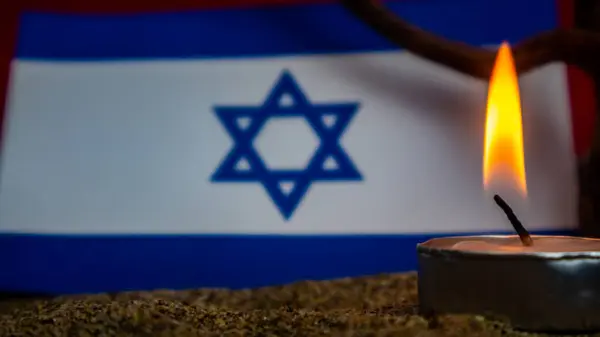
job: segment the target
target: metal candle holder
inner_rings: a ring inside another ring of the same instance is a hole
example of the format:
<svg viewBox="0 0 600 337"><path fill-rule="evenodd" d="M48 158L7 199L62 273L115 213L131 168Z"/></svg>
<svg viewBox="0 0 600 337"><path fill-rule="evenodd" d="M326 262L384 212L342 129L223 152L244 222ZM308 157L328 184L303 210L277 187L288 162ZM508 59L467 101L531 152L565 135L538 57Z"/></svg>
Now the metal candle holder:
<svg viewBox="0 0 600 337"><path fill-rule="evenodd" d="M559 236L531 236L501 196L495 195L494 200L507 216L518 236L497 235L448 237L433 239L417 245L419 269L419 296L421 312L426 315L449 313L460 313L479 314L509 322L513 326L524 330L554 332L584 332L600 330L600 239ZM470 243L477 245L476 249L457 248L457 244ZM536 241L542 244L541 249L535 247ZM548 241L554 246L544 246Z"/></svg>
<svg viewBox="0 0 600 337"><path fill-rule="evenodd" d="M544 252L510 253L463 251L452 248L454 244L467 240L515 241L518 236L464 236L432 239L417 246L419 269L419 290L420 310L424 315L451 313L463 313L478 314L510 322L512 326L525 330L555 332L575 332L600 330L600 251L572 252ZM542 238L569 238L556 236L531 236L534 240Z"/></svg>

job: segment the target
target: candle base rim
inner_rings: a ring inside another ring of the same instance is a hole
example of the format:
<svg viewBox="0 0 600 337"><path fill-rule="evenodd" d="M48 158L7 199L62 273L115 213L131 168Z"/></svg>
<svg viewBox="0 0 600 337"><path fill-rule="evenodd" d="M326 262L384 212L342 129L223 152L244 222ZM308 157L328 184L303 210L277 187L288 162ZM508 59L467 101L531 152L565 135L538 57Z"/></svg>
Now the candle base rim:
<svg viewBox="0 0 600 337"><path fill-rule="evenodd" d="M480 250L466 250L454 248L454 245L463 241L475 241L483 239L506 239L519 240L519 235L501 235L491 234L489 235L484 234L480 235L468 235L444 236L430 239L421 243L417 244L417 253L424 253L448 255L463 255L477 257L538 258L551 259L573 259L575 258L600 259L600 239L584 237L561 235L531 235L535 245L535 240L547 238L554 239L566 239L589 242L592 241L598 243L598 250L572 251L520 251L516 252L504 251Z"/></svg>

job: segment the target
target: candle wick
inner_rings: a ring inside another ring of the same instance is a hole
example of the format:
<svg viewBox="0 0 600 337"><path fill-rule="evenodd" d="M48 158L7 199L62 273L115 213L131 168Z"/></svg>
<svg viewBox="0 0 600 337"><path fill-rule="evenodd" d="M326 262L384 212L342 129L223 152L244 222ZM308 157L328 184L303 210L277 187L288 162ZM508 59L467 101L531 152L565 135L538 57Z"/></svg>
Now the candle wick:
<svg viewBox="0 0 600 337"><path fill-rule="evenodd" d="M513 211L507 203L498 195L494 195L493 199L506 215L511 224L514 228L519 236L521 241L524 246L533 246L533 241L528 231L524 227Z"/></svg>

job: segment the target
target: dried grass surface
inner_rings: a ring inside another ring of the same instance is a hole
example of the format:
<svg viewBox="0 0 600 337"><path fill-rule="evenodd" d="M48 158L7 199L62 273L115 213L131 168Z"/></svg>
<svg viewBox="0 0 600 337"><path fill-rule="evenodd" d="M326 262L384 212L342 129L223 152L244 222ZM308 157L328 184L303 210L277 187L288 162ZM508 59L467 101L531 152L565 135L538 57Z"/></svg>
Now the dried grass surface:
<svg viewBox="0 0 600 337"><path fill-rule="evenodd" d="M416 336L422 337L445 336L461 337L512 336L544 336L515 331L500 323L490 321L478 316L446 316L427 319L417 314L417 292L416 273L403 273L324 281L307 281L281 286L244 290L208 289L177 291L128 292L124 293L68 296L45 300L36 300L0 302L0 336L176 336L180 337L195 336Z"/></svg>

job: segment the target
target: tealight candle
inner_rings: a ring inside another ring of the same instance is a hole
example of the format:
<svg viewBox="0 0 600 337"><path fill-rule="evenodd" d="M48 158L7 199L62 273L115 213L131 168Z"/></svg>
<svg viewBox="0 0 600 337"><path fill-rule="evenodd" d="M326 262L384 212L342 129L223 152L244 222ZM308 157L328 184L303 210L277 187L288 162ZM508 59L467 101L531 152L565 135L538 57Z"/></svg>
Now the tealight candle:
<svg viewBox="0 0 600 337"><path fill-rule="evenodd" d="M481 315L508 322L513 326L524 330L552 332L583 332L600 330L600 246L600 240L596 239L562 236L531 236L533 245L524 246L518 236L483 235L479 236L445 237L432 239L417 246L419 268L418 289L421 314L425 315L451 313L463 313Z"/></svg>
<svg viewBox="0 0 600 337"><path fill-rule="evenodd" d="M514 236L470 236L437 238L417 245L419 269L419 289L420 311L425 315L444 313L466 313L486 316L508 321L515 327L534 331L575 332L600 330L600 240L596 239L561 236L540 236L530 235L505 201L496 194L493 199L504 212L518 235ZM489 87L484 148L484 186L486 190L496 190L503 187L508 175L523 197L527 196L524 161L521 116L517 78L511 54L507 44L503 44L499 50ZM497 184L502 179L502 185L491 187L492 183Z"/></svg>

